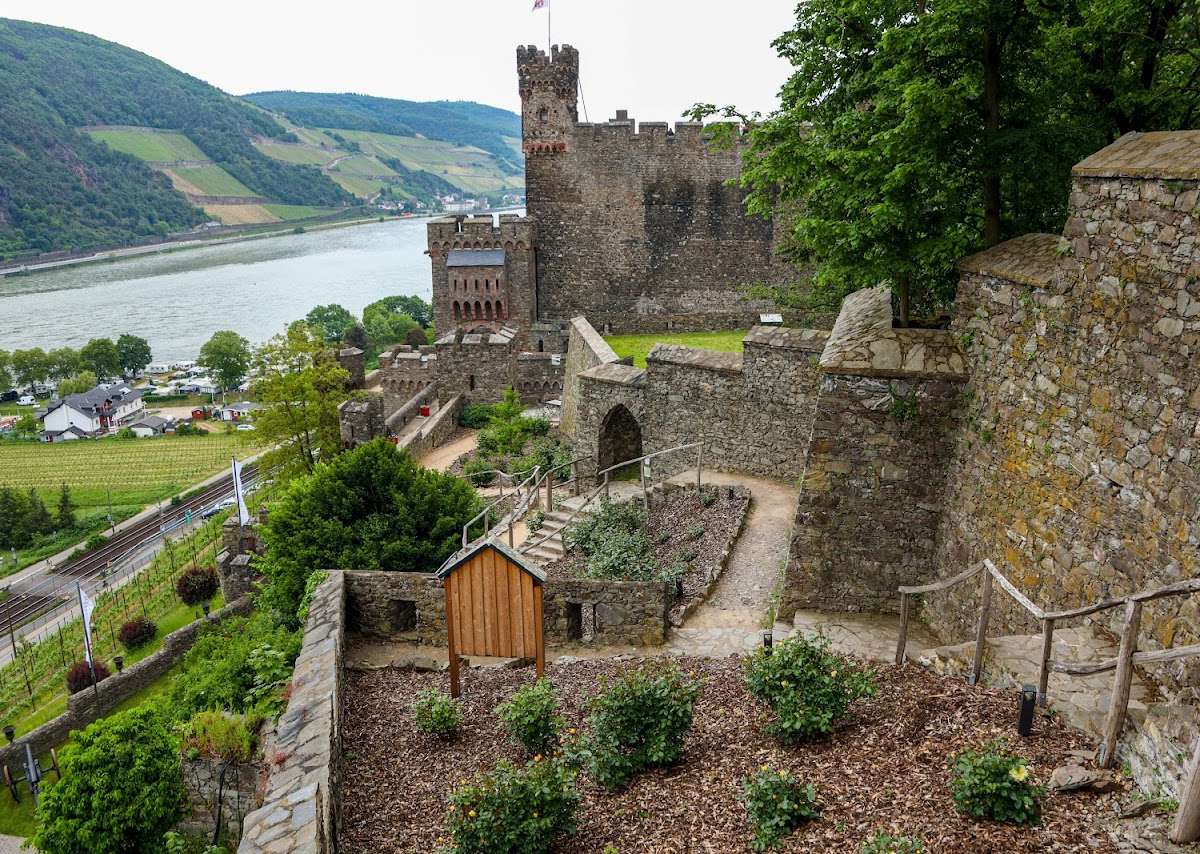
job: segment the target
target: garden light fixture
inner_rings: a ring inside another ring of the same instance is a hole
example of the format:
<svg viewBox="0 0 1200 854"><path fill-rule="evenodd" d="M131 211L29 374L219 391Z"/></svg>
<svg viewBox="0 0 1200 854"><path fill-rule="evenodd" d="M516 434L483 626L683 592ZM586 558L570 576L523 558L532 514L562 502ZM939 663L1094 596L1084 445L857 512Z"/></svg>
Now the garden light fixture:
<svg viewBox="0 0 1200 854"><path fill-rule="evenodd" d="M773 629L764 629L762 635L762 643L766 655L771 655L773 647Z"/></svg>
<svg viewBox="0 0 1200 854"><path fill-rule="evenodd" d="M4 728L4 734L9 744L13 742L15 738L15 729L13 725L6 725Z"/></svg>
<svg viewBox="0 0 1200 854"><path fill-rule="evenodd" d="M119 655L114 657L114 664L118 673L119 674L123 672L123 667L124 663L123 656Z"/></svg>
<svg viewBox="0 0 1200 854"><path fill-rule="evenodd" d="M1031 734L1035 707L1037 699L1037 691L1034 685L1026 684L1022 688L1020 696L1019 714L1017 728L1018 734L1023 737Z"/></svg>

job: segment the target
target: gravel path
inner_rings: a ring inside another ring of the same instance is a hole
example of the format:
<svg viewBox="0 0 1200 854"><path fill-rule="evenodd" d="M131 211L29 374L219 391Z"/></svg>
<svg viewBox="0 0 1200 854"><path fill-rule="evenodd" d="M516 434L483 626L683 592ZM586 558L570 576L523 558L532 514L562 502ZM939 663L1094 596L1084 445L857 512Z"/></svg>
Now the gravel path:
<svg viewBox="0 0 1200 854"><path fill-rule="evenodd" d="M474 450L477 444L476 431L464 431L452 437L451 441L434 449L420 459L420 464L426 468L445 471L461 456Z"/></svg>

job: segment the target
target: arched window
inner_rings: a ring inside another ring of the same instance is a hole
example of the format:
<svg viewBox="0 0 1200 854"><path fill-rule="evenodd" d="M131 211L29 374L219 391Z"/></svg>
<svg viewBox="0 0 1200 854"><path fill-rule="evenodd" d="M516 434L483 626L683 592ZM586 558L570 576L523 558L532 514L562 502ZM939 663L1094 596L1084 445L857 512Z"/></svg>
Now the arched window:
<svg viewBox="0 0 1200 854"><path fill-rule="evenodd" d="M538 343L538 352L544 352L544 340L539 338Z"/></svg>
<svg viewBox="0 0 1200 854"><path fill-rule="evenodd" d="M490 292L491 288L491 283L490 279L485 279L485 292Z"/></svg>
<svg viewBox="0 0 1200 854"><path fill-rule="evenodd" d="M483 319L482 307L480 302L476 301L474 305L474 315L475 319Z"/></svg>
<svg viewBox="0 0 1200 854"><path fill-rule="evenodd" d="M460 320L460 305L458 301L453 301L453 317L455 321Z"/></svg>
<svg viewBox="0 0 1200 854"><path fill-rule="evenodd" d="M538 120L544 122L548 120L549 114L549 108L542 106L538 111L537 116Z"/></svg>
<svg viewBox="0 0 1200 854"><path fill-rule="evenodd" d="M486 319L489 320L493 319L492 309L492 305L491 301L485 301L484 306Z"/></svg>
<svg viewBox="0 0 1200 854"><path fill-rule="evenodd" d="M503 311L503 305L501 301L497 299L496 304L496 319L505 319L506 317Z"/></svg>

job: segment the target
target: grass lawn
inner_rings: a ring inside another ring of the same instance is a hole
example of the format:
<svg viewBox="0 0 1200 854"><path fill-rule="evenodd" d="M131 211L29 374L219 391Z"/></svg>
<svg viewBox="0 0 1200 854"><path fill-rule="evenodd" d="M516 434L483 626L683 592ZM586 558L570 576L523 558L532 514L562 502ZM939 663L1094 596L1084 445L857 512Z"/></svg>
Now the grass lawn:
<svg viewBox="0 0 1200 854"><path fill-rule="evenodd" d="M198 437L174 436L128 440L111 438L52 444L36 442L0 442L0 484L22 489L36 488L47 501L56 501L61 483L69 484L75 504L80 508L107 506L110 489L113 505L143 505L171 496L226 468L232 455L244 458L255 453L252 438L243 433L216 433Z"/></svg>
<svg viewBox="0 0 1200 854"><path fill-rule="evenodd" d="M173 162L181 160L206 160L210 159L191 140L181 133L145 128L147 129L107 129L86 131L92 138L105 143L112 148L146 161L155 162Z"/></svg>
<svg viewBox="0 0 1200 854"><path fill-rule="evenodd" d="M45 538L41 543L16 552L16 564L8 557L0 554L0 577L4 577L43 559L54 555L83 541L89 535L96 532L107 532L110 526L108 518L108 509L106 505L79 510L76 514L77 525L74 529L61 533L56 533ZM142 508L141 504L114 505L112 509L112 524L118 524L139 512ZM53 513L56 507L53 502L47 508Z"/></svg>
<svg viewBox="0 0 1200 854"><path fill-rule="evenodd" d="M283 220L301 219L322 216L331 213L336 209L302 205L276 204L267 204L262 206L272 214Z"/></svg>
<svg viewBox="0 0 1200 854"><path fill-rule="evenodd" d="M264 154L272 158L299 165L310 165L323 166L338 156L336 152L310 145L293 143L284 143L268 140L254 142L254 147Z"/></svg>
<svg viewBox="0 0 1200 854"><path fill-rule="evenodd" d="M364 177L371 177L392 175L396 173L373 156L367 155L355 154L340 161L331 171Z"/></svg>
<svg viewBox="0 0 1200 854"><path fill-rule="evenodd" d="M718 332L691 332L608 336L604 338L620 357L634 356L634 365L645 368L646 364L646 357L656 343L674 344L699 349L705 349L726 352L741 352L746 331L720 331Z"/></svg>

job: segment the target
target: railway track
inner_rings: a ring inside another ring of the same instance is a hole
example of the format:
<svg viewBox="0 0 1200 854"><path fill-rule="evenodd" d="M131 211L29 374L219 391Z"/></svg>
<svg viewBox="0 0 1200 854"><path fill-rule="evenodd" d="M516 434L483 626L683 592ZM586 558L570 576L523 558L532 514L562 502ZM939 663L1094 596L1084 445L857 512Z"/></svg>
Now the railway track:
<svg viewBox="0 0 1200 854"><path fill-rule="evenodd" d="M76 607L76 583L82 583L89 589L98 582L108 581L110 570L120 571L125 563L159 538L186 525L188 512L195 518L205 509L234 494L232 475L227 475L195 495L164 508L162 513L148 517L120 531L103 546L34 577L12 584L9 597L0 601L0 647L9 647L14 631L41 619L40 626L53 619L52 612ZM258 464L247 464L242 471L243 486L249 486L257 476Z"/></svg>

